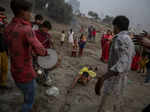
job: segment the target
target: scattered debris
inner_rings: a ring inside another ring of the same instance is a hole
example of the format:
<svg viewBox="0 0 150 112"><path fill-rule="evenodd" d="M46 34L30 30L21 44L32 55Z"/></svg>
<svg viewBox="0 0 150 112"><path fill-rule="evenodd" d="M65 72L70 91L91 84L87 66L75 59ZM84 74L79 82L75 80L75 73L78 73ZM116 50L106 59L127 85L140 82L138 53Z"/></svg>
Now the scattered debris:
<svg viewBox="0 0 150 112"><path fill-rule="evenodd" d="M46 89L46 94L49 96L54 96L55 97L59 95L60 93L58 88L56 87L53 87L49 88L47 91Z"/></svg>

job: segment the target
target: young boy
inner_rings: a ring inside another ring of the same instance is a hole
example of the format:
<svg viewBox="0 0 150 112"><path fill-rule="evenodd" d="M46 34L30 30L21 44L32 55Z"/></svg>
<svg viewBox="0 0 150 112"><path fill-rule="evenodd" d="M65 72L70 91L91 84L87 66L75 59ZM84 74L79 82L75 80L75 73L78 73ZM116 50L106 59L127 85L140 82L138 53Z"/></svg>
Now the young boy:
<svg viewBox="0 0 150 112"><path fill-rule="evenodd" d="M147 57L144 53L139 63L140 66L139 73L146 73L146 65L149 61L148 56Z"/></svg>
<svg viewBox="0 0 150 112"><path fill-rule="evenodd" d="M39 14L35 16L35 20L32 24L32 29L35 30L39 30L39 28L43 21L43 16Z"/></svg>
<svg viewBox="0 0 150 112"><path fill-rule="evenodd" d="M65 39L65 31L63 30L61 34L61 38L60 42L61 46L63 46Z"/></svg>
<svg viewBox="0 0 150 112"><path fill-rule="evenodd" d="M52 27L50 22L48 21L44 21L43 24L40 25L38 30L35 31L35 34L37 38L46 49L53 48L54 48L53 43L51 39L51 35L48 33L50 29L51 31L51 27ZM38 62L37 61L38 57L37 56L33 56L33 63L34 69L37 69L38 67Z"/></svg>
<svg viewBox="0 0 150 112"><path fill-rule="evenodd" d="M133 42L130 36L128 31L130 23L129 19L125 16L117 16L113 21L113 30L115 35L116 35L113 39L109 53L109 61L107 71L101 78L100 76L95 86L95 93L98 95L102 95L101 99L99 106L99 108L97 112L124 112L126 111L124 107L124 94L126 87L126 83L129 71L131 70L130 66L132 62L133 57L135 53L134 43ZM103 91L100 90L102 90L103 87Z"/></svg>
<svg viewBox="0 0 150 112"><path fill-rule="evenodd" d="M11 0L10 4L12 12L13 12L14 16L14 17L10 23L9 23L5 29L5 32L6 40L8 44L8 50L10 54L11 64L11 74L17 87L19 88L21 92L24 96L24 101L21 112L29 112L32 110L32 106L34 103L34 99L36 91L36 80L35 82L36 77L37 77L32 65L32 52L33 50L36 55L44 56L47 54L46 50L42 45L37 39L32 29L30 21L31 17L32 7L32 2L28 0Z"/></svg>
<svg viewBox="0 0 150 112"><path fill-rule="evenodd" d="M74 41L72 52L72 57L76 57L77 55L78 46L78 42L76 38Z"/></svg>
<svg viewBox="0 0 150 112"><path fill-rule="evenodd" d="M83 56L83 51L85 47L86 43L86 38L83 33L80 38L79 45L79 55L80 57Z"/></svg>
<svg viewBox="0 0 150 112"><path fill-rule="evenodd" d="M85 85L91 80L91 79L96 77L96 74L93 70L91 66L87 66L89 67L84 67L80 70L79 75L77 75L72 85L72 89L76 86L77 82L81 83ZM96 69L95 70L96 72Z"/></svg>
<svg viewBox="0 0 150 112"><path fill-rule="evenodd" d="M8 68L8 62L7 49L7 45L4 38L4 29L5 25L1 23L0 24L0 89L9 89L8 85L7 87L7 82Z"/></svg>
<svg viewBox="0 0 150 112"><path fill-rule="evenodd" d="M52 26L50 22L48 21L44 21L42 25L41 23L39 30L35 31L36 36L37 38L42 44L46 49L53 48L54 48L54 47L53 43L51 39L51 35L49 33L50 29L51 31Z"/></svg>

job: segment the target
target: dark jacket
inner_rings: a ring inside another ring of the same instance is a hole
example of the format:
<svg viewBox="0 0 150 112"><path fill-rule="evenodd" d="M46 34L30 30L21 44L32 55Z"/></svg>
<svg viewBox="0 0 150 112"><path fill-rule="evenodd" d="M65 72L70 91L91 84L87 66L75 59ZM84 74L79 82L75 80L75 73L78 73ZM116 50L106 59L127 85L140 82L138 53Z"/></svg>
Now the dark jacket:
<svg viewBox="0 0 150 112"><path fill-rule="evenodd" d="M8 47L5 41L4 35L1 33L0 34L0 52L7 52L8 48Z"/></svg>

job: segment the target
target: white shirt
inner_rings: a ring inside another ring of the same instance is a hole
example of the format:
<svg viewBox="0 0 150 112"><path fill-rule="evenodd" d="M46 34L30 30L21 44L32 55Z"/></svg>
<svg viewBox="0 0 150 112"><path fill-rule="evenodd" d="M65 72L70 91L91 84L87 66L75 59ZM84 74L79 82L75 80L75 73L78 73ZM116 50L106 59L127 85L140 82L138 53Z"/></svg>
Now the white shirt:
<svg viewBox="0 0 150 112"><path fill-rule="evenodd" d="M69 36L69 40L68 38L69 42L70 43L74 43L74 37L73 39L74 33L74 32L71 33L70 31Z"/></svg>
<svg viewBox="0 0 150 112"><path fill-rule="evenodd" d="M63 32L61 35L61 41L64 41L65 39L65 34Z"/></svg>
<svg viewBox="0 0 150 112"><path fill-rule="evenodd" d="M128 34L128 32L126 31L122 31L124 32L120 32L117 36L114 37L111 45L110 52L108 67L108 70L116 72L123 73L129 72L132 60L135 53L135 48L133 43L132 40Z"/></svg>
<svg viewBox="0 0 150 112"><path fill-rule="evenodd" d="M39 29L39 26L35 24L34 23L32 30L35 31Z"/></svg>

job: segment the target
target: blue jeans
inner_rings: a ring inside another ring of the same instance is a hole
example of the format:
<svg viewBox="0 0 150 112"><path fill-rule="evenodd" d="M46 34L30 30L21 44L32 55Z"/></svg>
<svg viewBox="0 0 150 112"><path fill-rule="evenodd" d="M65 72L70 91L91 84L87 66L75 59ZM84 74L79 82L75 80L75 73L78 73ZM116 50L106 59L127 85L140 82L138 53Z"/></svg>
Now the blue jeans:
<svg viewBox="0 0 150 112"><path fill-rule="evenodd" d="M27 83L16 83L16 86L20 89L24 96L24 103L22 107L22 111L20 112L27 112L31 111L32 107L32 106L34 103L35 90L36 82L33 78L33 80Z"/></svg>
<svg viewBox="0 0 150 112"><path fill-rule="evenodd" d="M150 81L150 63L148 63L147 66L147 73L145 81L145 83L149 83Z"/></svg>

